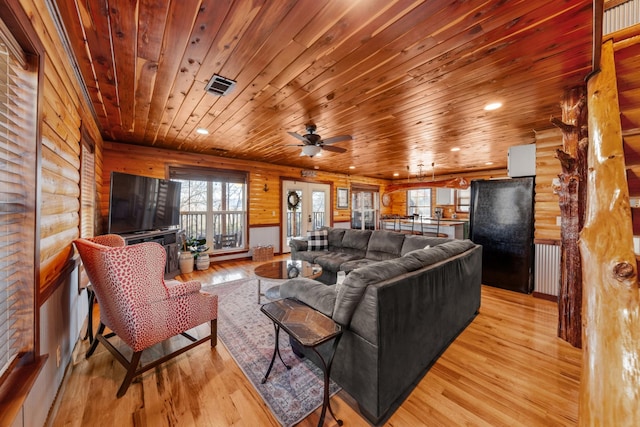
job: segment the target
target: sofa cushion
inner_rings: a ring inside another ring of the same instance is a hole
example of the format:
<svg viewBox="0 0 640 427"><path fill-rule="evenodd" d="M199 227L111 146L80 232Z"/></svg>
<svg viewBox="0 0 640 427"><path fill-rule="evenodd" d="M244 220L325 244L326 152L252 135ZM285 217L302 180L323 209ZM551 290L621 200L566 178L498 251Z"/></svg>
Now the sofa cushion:
<svg viewBox="0 0 640 427"><path fill-rule="evenodd" d="M389 231L383 231L377 230L372 232L372 233L367 246L366 258L380 261L399 257L401 255L401 251L405 237L405 234Z"/></svg>
<svg viewBox="0 0 640 427"><path fill-rule="evenodd" d="M423 266L428 266L447 259L464 252L476 246L471 240L454 240L426 249L418 249L405 254L403 258L406 257L414 258L421 262Z"/></svg>
<svg viewBox="0 0 640 427"><path fill-rule="evenodd" d="M340 267L340 271L343 271L348 273L356 269L373 264L380 261L364 258L360 258L362 259L357 259L343 263Z"/></svg>
<svg viewBox="0 0 640 427"><path fill-rule="evenodd" d="M351 320L354 311L361 299L366 289L370 284L374 284L394 278L409 271L407 266L394 260L384 260L353 271L346 277L342 285L337 292L336 301L333 313L333 319L338 323L342 325L348 326Z"/></svg>
<svg viewBox="0 0 640 427"><path fill-rule="evenodd" d="M370 237L372 232L369 230L358 230L346 229L342 241L342 247L341 251L350 254L356 254L360 258L365 258L366 253Z"/></svg>
<svg viewBox="0 0 640 427"><path fill-rule="evenodd" d="M302 251L296 253L296 258L294 259L300 260L307 261L311 263L315 263L315 259L319 257L319 256L326 255L328 251Z"/></svg>
<svg viewBox="0 0 640 427"><path fill-rule="evenodd" d="M314 262L322 267L322 268L332 272L336 272L340 270L340 266L345 262L361 258L358 255L339 252L322 252L323 254L315 258Z"/></svg>
<svg viewBox="0 0 640 427"><path fill-rule="evenodd" d="M416 235L407 235L404 239L400 255L404 255L411 251L424 248L428 245L432 247L451 241L453 239L444 238L432 237Z"/></svg>
<svg viewBox="0 0 640 427"><path fill-rule="evenodd" d="M304 303L330 317L331 317L335 306L336 290L335 286L328 286L315 280L304 278L296 278L285 281L280 287L280 296L283 298L294 298Z"/></svg>
<svg viewBox="0 0 640 427"><path fill-rule="evenodd" d="M346 229L328 227L324 227L321 229L326 229L328 232L328 236L329 250L334 250L342 248L342 242L344 235Z"/></svg>
<svg viewBox="0 0 640 427"><path fill-rule="evenodd" d="M319 230L315 230L307 232L308 251L324 251L328 250L328 233L326 229Z"/></svg>

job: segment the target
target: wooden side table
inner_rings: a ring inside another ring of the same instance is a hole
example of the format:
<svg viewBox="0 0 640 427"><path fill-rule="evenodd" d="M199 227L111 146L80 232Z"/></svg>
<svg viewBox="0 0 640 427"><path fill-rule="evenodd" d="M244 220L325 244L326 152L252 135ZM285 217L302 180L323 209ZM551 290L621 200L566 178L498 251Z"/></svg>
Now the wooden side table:
<svg viewBox="0 0 640 427"><path fill-rule="evenodd" d="M330 370L337 346L342 334L342 327L330 318L308 306L293 299L287 298L262 305L260 310L272 320L275 330L275 342L273 355L269 366L262 383L266 382L274 364L276 353L286 368L291 369L282 359L279 350L279 330L283 329L294 340L303 347L311 349L320 359L324 376L324 394L322 408L318 426L323 425L327 408L340 427L343 423L342 420L337 419L330 406L329 389ZM316 349L319 345L333 339L331 354L326 361Z"/></svg>

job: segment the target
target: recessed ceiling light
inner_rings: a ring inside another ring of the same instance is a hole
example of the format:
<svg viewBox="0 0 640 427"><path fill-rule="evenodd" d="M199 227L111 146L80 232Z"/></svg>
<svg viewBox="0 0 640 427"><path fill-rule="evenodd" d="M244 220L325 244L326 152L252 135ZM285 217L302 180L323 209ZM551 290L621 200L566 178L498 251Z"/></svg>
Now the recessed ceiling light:
<svg viewBox="0 0 640 427"><path fill-rule="evenodd" d="M355 169L355 166L351 165L353 166L349 166L349 169Z"/></svg>
<svg viewBox="0 0 640 427"><path fill-rule="evenodd" d="M454 147L449 151L455 152L460 151L460 148L458 147Z"/></svg>
<svg viewBox="0 0 640 427"><path fill-rule="evenodd" d="M399 176L399 173L395 172L397 173L393 173L394 178L395 177Z"/></svg>
<svg viewBox="0 0 640 427"><path fill-rule="evenodd" d="M502 103L500 102L493 102L486 105L485 104L484 110L488 111L492 111L498 109L502 107Z"/></svg>
<svg viewBox="0 0 640 427"><path fill-rule="evenodd" d="M314 169L318 170L316 169L319 169L319 167L320 166L316 165L315 164Z"/></svg>
<svg viewBox="0 0 640 427"><path fill-rule="evenodd" d="M202 128L199 128L195 131L199 134L204 135L208 135L209 133L210 132L206 129Z"/></svg>
<svg viewBox="0 0 640 427"><path fill-rule="evenodd" d="M493 165L493 162L486 162L485 165Z"/></svg>

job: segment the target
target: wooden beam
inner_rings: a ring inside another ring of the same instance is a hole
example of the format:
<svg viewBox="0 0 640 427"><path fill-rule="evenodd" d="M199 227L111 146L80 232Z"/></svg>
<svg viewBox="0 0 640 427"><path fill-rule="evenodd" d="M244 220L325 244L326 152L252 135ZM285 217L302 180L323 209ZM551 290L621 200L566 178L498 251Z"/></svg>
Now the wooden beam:
<svg viewBox="0 0 640 427"><path fill-rule="evenodd" d="M612 41L603 43L601 70L588 81L589 138L588 163L588 193L587 220L579 238L583 263L584 323L584 351L580 401L579 426L603 425L640 425L640 406L637 401L640 388L640 365L637 360L640 349L640 293L638 287L636 258L633 251L632 226L626 177L613 48Z"/></svg>
<svg viewBox="0 0 640 427"><path fill-rule="evenodd" d="M422 181L394 184L387 185L385 189L385 194L400 191L405 191L410 189L429 188L433 188L437 187L442 188L447 188L464 189L468 188L470 184L469 181L462 177L444 181L430 181L426 182Z"/></svg>

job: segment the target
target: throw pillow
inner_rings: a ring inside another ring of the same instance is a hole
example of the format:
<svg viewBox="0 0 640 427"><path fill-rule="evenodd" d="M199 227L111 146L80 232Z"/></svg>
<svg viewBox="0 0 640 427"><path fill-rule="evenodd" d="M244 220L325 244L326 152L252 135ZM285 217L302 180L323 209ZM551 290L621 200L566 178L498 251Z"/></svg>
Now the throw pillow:
<svg viewBox="0 0 640 427"><path fill-rule="evenodd" d="M308 232L308 251L328 251L328 233L326 229L324 230L316 230Z"/></svg>

